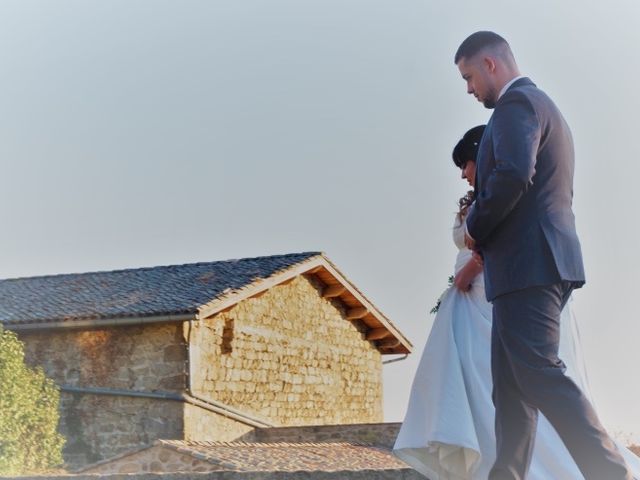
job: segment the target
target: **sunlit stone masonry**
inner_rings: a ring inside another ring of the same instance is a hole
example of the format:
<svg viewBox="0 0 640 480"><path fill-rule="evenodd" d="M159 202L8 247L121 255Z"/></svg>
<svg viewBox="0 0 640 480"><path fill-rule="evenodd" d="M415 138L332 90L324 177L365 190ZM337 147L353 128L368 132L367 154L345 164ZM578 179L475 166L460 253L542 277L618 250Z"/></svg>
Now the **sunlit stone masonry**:
<svg viewBox="0 0 640 480"><path fill-rule="evenodd" d="M256 429L291 426L371 423L382 422L382 376L383 356L410 354L411 344L375 306L321 253L305 253L183 265L4 280L0 281L0 320L6 328L16 331L25 344L29 363L41 366L62 390L60 431L68 438L65 454L69 466L81 466L153 443L156 439L200 441L253 441Z"/></svg>

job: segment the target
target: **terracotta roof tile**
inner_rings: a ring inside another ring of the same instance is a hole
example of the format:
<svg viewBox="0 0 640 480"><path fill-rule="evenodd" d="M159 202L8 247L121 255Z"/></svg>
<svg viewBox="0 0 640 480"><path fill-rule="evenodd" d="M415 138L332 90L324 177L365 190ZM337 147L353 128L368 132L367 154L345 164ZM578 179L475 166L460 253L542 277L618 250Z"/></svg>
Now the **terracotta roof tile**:
<svg viewBox="0 0 640 480"><path fill-rule="evenodd" d="M238 471L336 471L375 470L404 469L409 467L397 458L388 450L378 446L347 442L331 443L254 443L232 442L228 443L196 441L160 440L156 443L207 462L225 469Z"/></svg>

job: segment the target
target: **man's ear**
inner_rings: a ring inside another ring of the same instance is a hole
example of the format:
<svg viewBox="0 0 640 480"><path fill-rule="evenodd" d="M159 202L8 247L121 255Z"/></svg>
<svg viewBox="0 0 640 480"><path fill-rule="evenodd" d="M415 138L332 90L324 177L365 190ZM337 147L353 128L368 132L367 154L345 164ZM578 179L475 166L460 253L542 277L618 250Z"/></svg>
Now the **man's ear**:
<svg viewBox="0 0 640 480"><path fill-rule="evenodd" d="M483 58L483 63L485 67L490 73L494 73L496 70L496 63L494 58L488 56Z"/></svg>

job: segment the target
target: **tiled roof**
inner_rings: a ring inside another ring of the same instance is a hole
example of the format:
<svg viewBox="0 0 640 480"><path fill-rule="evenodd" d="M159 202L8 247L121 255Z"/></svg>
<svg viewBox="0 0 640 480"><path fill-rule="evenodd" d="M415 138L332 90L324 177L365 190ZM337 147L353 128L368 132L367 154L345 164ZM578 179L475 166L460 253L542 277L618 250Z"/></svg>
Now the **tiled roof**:
<svg viewBox="0 0 640 480"><path fill-rule="evenodd" d="M330 443L256 443L234 442L229 443L173 440L160 440L156 444L171 448L228 470L241 471L328 471L383 470L409 468L406 464L395 457L389 450L376 446L348 442Z"/></svg>
<svg viewBox="0 0 640 480"><path fill-rule="evenodd" d="M77 274L69 274L0 280L0 322L6 325L19 325L35 323L95 319L195 314L199 307L228 293L239 289L321 254L317 252L302 253L202 263Z"/></svg>

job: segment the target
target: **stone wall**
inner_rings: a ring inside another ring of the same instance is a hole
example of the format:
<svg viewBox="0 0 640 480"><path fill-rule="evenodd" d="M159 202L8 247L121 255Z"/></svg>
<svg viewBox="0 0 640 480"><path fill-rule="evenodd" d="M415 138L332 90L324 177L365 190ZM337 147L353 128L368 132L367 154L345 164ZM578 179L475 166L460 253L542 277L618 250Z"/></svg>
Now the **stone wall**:
<svg viewBox="0 0 640 480"><path fill-rule="evenodd" d="M380 422L382 418L382 402L381 355L372 344L364 339L363 331L356 324L345 319L345 310L339 302L322 298L322 285L314 277L302 275L285 285L275 286L260 296L242 301L226 312L195 324L191 336L193 385L195 393L243 410L278 425L305 425Z"/></svg>
<svg viewBox="0 0 640 480"><path fill-rule="evenodd" d="M182 439L186 440L207 441L232 441L242 437L244 441L252 441L254 437L254 428L245 424L217 413L206 410L198 406L189 404L184 404L184 434Z"/></svg>
<svg viewBox="0 0 640 480"><path fill-rule="evenodd" d="M42 366L48 376L60 385L153 391L160 390L179 392L185 387L186 346L181 324L155 324L144 326L126 326L106 329L86 330L58 330L21 333L20 338L25 343L26 357L29 364ZM65 460L72 466L91 463L152 442L158 438L171 439L183 438L183 403L175 401L62 392L60 430L67 440L64 452Z"/></svg>
<svg viewBox="0 0 640 480"><path fill-rule="evenodd" d="M91 386L138 390L183 391L186 379L185 372L187 355L186 346L181 323L174 324L151 324L143 326L124 326L101 329L79 330L56 330L19 333L20 338L25 343L26 359L30 364L42 366L48 376L58 383L74 386Z"/></svg>
<svg viewBox="0 0 640 480"><path fill-rule="evenodd" d="M72 468L94 462L151 443L157 439L181 439L183 432L183 406L181 402L151 399L80 394L63 394L61 429L68 441L64 451L65 462Z"/></svg>
<svg viewBox="0 0 640 480"><path fill-rule="evenodd" d="M354 442L375 445L391 449L394 445L400 429L401 423L372 423L370 424L331 425L269 428L267 429L256 429L250 437L241 440L269 443L284 442L288 443L305 442Z"/></svg>

